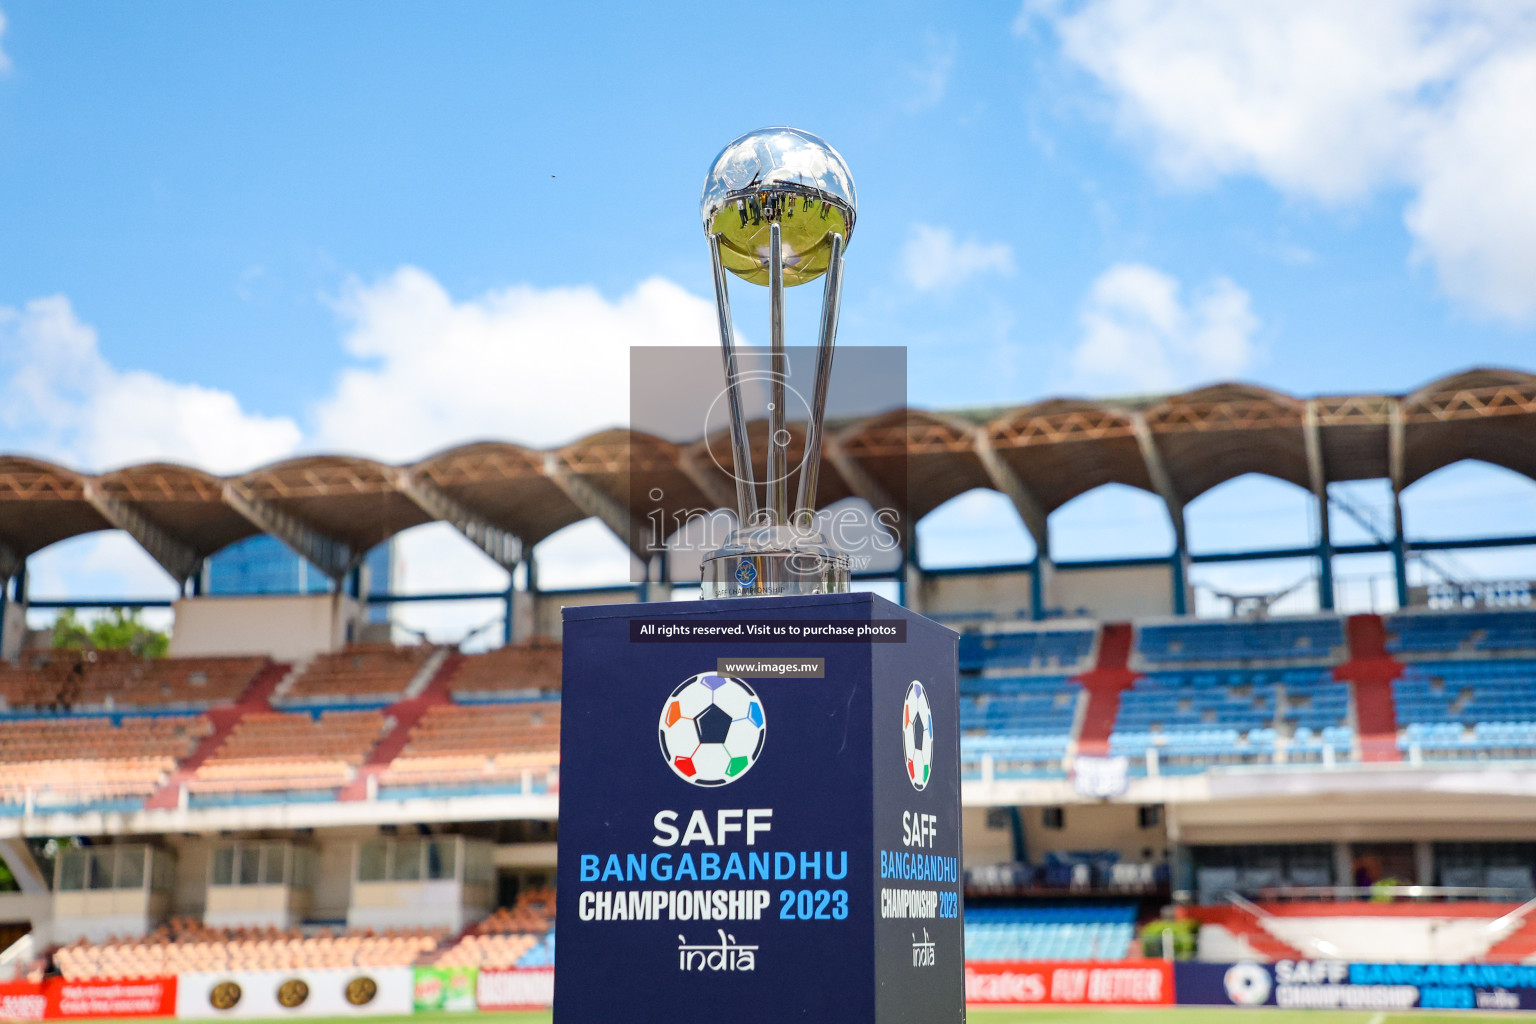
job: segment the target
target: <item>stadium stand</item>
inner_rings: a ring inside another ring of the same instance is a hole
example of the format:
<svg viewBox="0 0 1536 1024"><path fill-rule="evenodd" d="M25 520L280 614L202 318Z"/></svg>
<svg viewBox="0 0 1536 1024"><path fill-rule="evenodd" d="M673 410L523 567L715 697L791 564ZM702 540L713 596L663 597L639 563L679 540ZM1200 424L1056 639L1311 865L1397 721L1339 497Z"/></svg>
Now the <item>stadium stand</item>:
<svg viewBox="0 0 1536 1024"><path fill-rule="evenodd" d="M212 728L204 715L141 717L77 716L0 721L0 814L16 814L27 810L122 809L140 804Z"/></svg>
<svg viewBox="0 0 1536 1024"><path fill-rule="evenodd" d="M390 795L399 796L401 787L458 787L471 793L509 783L521 784L525 769L553 767L559 763L560 704L550 701L463 706L445 703L431 707L411 730L406 745L381 773L380 783Z"/></svg>
<svg viewBox="0 0 1536 1024"><path fill-rule="evenodd" d="M559 690L561 673L561 648L559 643L545 638L536 638L526 644L510 645L489 652L467 656L448 682L449 689L455 700L462 702L497 701L513 696L534 696Z"/></svg>
<svg viewBox="0 0 1536 1024"><path fill-rule="evenodd" d="M1064 776L1081 702L1082 689L1071 676L1089 669L1097 644L1097 626L1030 628L1016 623L963 632L959 642L962 748L962 770L966 778L979 779L989 769L997 780Z"/></svg>
<svg viewBox="0 0 1536 1024"><path fill-rule="evenodd" d="M1393 703L1400 730L1396 747L1411 759L1438 760L1530 758L1536 750L1536 656L1536 611L1504 611L1395 614L1386 620L1387 649L1405 663L1400 676L1392 682Z"/></svg>
<svg viewBox="0 0 1536 1024"><path fill-rule="evenodd" d="M1067 675L1085 671L1090 665L1098 629L1091 627L1064 629L1030 629L1020 626L968 630L962 634L959 643L959 666L962 673L999 670L1011 673L1033 672Z"/></svg>
<svg viewBox="0 0 1536 1024"><path fill-rule="evenodd" d="M552 967L555 961L555 932L551 930L531 948L518 959L514 966L522 968L529 968Z"/></svg>
<svg viewBox="0 0 1536 1024"><path fill-rule="evenodd" d="M433 657L439 655L439 649L429 645L399 646L382 644L378 645L352 645L339 652L319 655L290 681L279 687L276 702L284 704L335 705L342 704L386 704L407 695L406 691L413 683L425 684L424 674L433 666Z"/></svg>
<svg viewBox="0 0 1536 1024"><path fill-rule="evenodd" d="M553 963L554 890L541 889L520 894L514 907L499 909L477 925L471 928L456 942L433 956L432 963L443 966L509 967L516 966L546 966Z"/></svg>
<svg viewBox="0 0 1536 1024"><path fill-rule="evenodd" d="M1145 624L1137 629L1136 657L1147 667L1181 665L1337 663L1344 652L1345 639L1341 620L1334 615L1250 621Z"/></svg>
<svg viewBox="0 0 1536 1024"><path fill-rule="evenodd" d="M995 778L1020 778L1062 775L1082 688L1064 676L980 677L970 676L961 681L962 770L966 778L981 778L983 758L991 756Z"/></svg>
<svg viewBox="0 0 1536 1024"><path fill-rule="evenodd" d="M1390 616L1386 623L1388 634L1387 649L1390 654L1414 657L1428 655L1476 655L1483 652L1536 651L1536 611L1516 610L1408 613Z"/></svg>
<svg viewBox="0 0 1536 1024"><path fill-rule="evenodd" d="M117 708L200 709L236 700L269 661L262 657L139 658L122 651L49 651L32 652L18 665L0 661L0 708L57 712L113 710Z"/></svg>
<svg viewBox="0 0 1536 1024"><path fill-rule="evenodd" d="M1110 736L1110 753L1144 761L1150 748L1158 751L1161 771L1198 771L1211 764L1259 763L1274 760L1279 752L1300 761L1322 760L1326 749L1339 759L1350 755L1353 744L1349 723L1349 686L1332 680L1330 670L1288 669L1284 670L1232 670L1221 672L1160 672L1138 678L1130 691L1123 693L1114 733Z"/></svg>
<svg viewBox="0 0 1536 1024"><path fill-rule="evenodd" d="M326 928L307 936L298 931L269 928L209 928L191 919L177 918L143 938L90 943L83 940L57 949L53 962L66 980L142 978L196 971L291 970L330 968L408 966L439 946L447 935L438 929L359 930L334 934Z"/></svg>
<svg viewBox="0 0 1536 1024"><path fill-rule="evenodd" d="M966 958L977 961L1050 960L1119 960L1129 956L1135 931L1136 909L1133 905L1019 905L967 907L965 924Z"/></svg>
<svg viewBox="0 0 1536 1024"><path fill-rule="evenodd" d="M1341 760L1356 756L1349 685L1335 680L1331 666L1344 661L1347 651L1342 620L1331 615L1288 619L1194 623L1149 623L1138 626L1130 662L1145 669L1120 696L1108 747L1110 755L1130 758L1132 774L1147 774L1149 753L1156 751L1158 772L1193 773L1214 765Z"/></svg>
<svg viewBox="0 0 1536 1024"><path fill-rule="evenodd" d="M384 930L359 929L334 933L331 929L213 928L189 918L175 918L144 937L115 939L97 944L82 940L58 948L53 955L54 966L67 980L114 979L157 976L187 971L296 970L359 966L378 967L424 964L488 967L547 966L554 961L554 890L542 888L522 892L513 907L499 909L455 938L442 929L416 928Z"/></svg>
<svg viewBox="0 0 1536 1024"><path fill-rule="evenodd" d="M378 711L351 711L289 712L251 712L240 719L227 739L200 765L187 783L192 804L267 802L272 800L327 799L353 778L367 754L386 727L386 717Z"/></svg>

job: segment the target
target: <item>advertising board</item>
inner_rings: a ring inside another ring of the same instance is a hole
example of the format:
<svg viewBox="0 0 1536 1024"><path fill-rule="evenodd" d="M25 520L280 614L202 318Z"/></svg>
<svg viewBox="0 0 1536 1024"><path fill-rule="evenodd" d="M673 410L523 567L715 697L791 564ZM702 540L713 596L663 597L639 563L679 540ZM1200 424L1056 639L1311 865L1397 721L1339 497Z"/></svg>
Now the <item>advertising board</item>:
<svg viewBox="0 0 1536 1024"><path fill-rule="evenodd" d="M51 1019L163 1017L175 1014L178 986L176 977L125 979L66 980L59 977L51 977L42 982L16 981L0 983L0 1021L33 1021Z"/></svg>
<svg viewBox="0 0 1536 1024"><path fill-rule="evenodd" d="M554 990L554 968L514 968L510 969L483 969L478 973L477 1006L484 1011L502 1011L546 1008L552 1006Z"/></svg>
<svg viewBox="0 0 1536 1024"><path fill-rule="evenodd" d="M418 966L414 968L413 1012L466 1012L476 1010L476 966Z"/></svg>
<svg viewBox="0 0 1536 1024"><path fill-rule="evenodd" d="M966 1003L973 1005L1164 1005L1176 1001L1172 964L1159 960L1120 962L1062 962L1040 961L999 962L986 961L968 962L965 968Z"/></svg>
<svg viewBox="0 0 1536 1024"><path fill-rule="evenodd" d="M1182 962L1176 965L1177 1000L1182 1004L1385 1011L1415 1008L1470 1010L1536 1010L1536 965L1508 964L1387 964L1334 961L1282 960L1272 963L1210 963Z"/></svg>
<svg viewBox="0 0 1536 1024"><path fill-rule="evenodd" d="M201 972L181 974L175 997L175 1016L184 1019L311 1017L399 1015L413 1012L414 969L407 967L371 968L371 967L318 970Z"/></svg>

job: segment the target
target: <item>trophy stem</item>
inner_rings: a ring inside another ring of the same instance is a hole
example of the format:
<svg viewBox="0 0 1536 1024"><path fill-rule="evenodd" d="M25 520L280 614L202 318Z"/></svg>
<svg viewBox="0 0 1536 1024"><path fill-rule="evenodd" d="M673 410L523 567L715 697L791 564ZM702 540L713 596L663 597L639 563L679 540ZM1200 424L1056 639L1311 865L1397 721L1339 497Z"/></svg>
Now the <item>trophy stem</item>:
<svg viewBox="0 0 1536 1024"><path fill-rule="evenodd" d="M742 525L753 523L758 518L758 501L754 471L743 408L737 358L726 276L721 260L719 234L709 238L718 319L727 389L737 503L738 523Z"/></svg>
<svg viewBox="0 0 1536 1024"><path fill-rule="evenodd" d="M816 495L822 452L822 432L840 310L840 300L843 265L843 236L833 232L823 301L812 402L805 434L805 445L795 507L795 524L810 528L814 520Z"/></svg>
<svg viewBox="0 0 1536 1024"><path fill-rule="evenodd" d="M769 261L769 287L770 295L769 440L767 466L766 501L774 526L788 525L788 513L786 402L786 381L788 369L784 335L784 292L782 239L780 225L776 220L770 226Z"/></svg>

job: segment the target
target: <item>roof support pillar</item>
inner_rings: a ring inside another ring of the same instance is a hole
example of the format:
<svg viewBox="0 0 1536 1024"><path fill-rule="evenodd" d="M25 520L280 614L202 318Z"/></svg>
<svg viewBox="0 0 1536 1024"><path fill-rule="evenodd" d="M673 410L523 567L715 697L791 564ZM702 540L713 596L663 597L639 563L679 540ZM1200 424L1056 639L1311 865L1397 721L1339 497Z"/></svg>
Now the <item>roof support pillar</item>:
<svg viewBox="0 0 1536 1024"><path fill-rule="evenodd" d="M1333 610L1335 601L1331 535L1330 508L1327 487L1326 469L1320 441L1320 429L1317 399L1312 399L1305 402L1303 428L1310 487L1316 500L1319 520L1317 551L1319 562L1318 599L1320 610Z"/></svg>
<svg viewBox="0 0 1536 1024"><path fill-rule="evenodd" d="M629 510L597 488L580 474L572 472L556 452L544 455L544 473L586 515L597 518L613 532L648 572L651 559L654 553L648 524L633 518ZM666 538L656 538L657 542L664 544Z"/></svg>
<svg viewBox="0 0 1536 1024"><path fill-rule="evenodd" d="M431 481L403 469L398 469L393 474L395 485L427 514L438 520L449 522L467 539L510 574L523 559L524 547L522 540L509 531L495 525L454 498Z"/></svg>
<svg viewBox="0 0 1536 1024"><path fill-rule="evenodd" d="M1388 441L1389 445L1388 458L1393 508L1393 535L1391 541L1398 608L1407 608L1409 601L1407 570L1408 545L1405 536L1401 498L1405 476L1405 422L1401 400L1393 398L1390 403Z"/></svg>
<svg viewBox="0 0 1536 1024"><path fill-rule="evenodd" d="M899 527L899 540L905 560L916 545L915 523L910 521L905 503L900 503L853 458L849 455L843 446L841 437L829 437L824 444L824 456L835 468L854 495L867 501L877 513L888 509L896 514Z"/></svg>
<svg viewBox="0 0 1536 1024"><path fill-rule="evenodd" d="M723 481L718 475L711 471L710 465L698 455L699 446L695 445L679 449L679 467L693 484L705 495L714 508L726 509L736 514L736 495L734 489Z"/></svg>
<svg viewBox="0 0 1536 1024"><path fill-rule="evenodd" d="M225 502L263 531L276 537L328 576L340 591L346 577L353 567L361 562L362 556L345 543L322 533L264 499L257 497L244 485L237 481L226 481L222 492Z"/></svg>
<svg viewBox="0 0 1536 1024"><path fill-rule="evenodd" d="M95 481L86 480L82 488L86 501L114 527L128 534L184 589L187 579L196 577L201 571L203 558L193 546L176 537L150 520L133 504L103 493Z"/></svg>
<svg viewBox="0 0 1536 1024"><path fill-rule="evenodd" d="M920 563L916 536L914 531L909 544L903 547L903 555L898 582L898 603L912 611L921 613L924 603L924 574Z"/></svg>
<svg viewBox="0 0 1536 1024"><path fill-rule="evenodd" d="M515 577L509 573L507 587L504 594L503 646L510 645L514 642L515 626L514 622L516 599Z"/></svg>
<svg viewBox="0 0 1536 1024"><path fill-rule="evenodd" d="M1130 413L1131 424L1150 480L1156 492L1165 503L1174 532L1175 545L1170 560L1173 610L1176 615L1188 614L1189 560L1184 503L1174 486L1144 415L1140 412Z"/></svg>
<svg viewBox="0 0 1536 1024"><path fill-rule="evenodd" d="M25 559L17 556L13 549L0 543L0 558L3 562L4 577L0 579L0 658L9 659L18 655L24 642L26 627L25 622L28 603L28 583ZM14 597L7 593L14 585Z"/></svg>
<svg viewBox="0 0 1536 1024"><path fill-rule="evenodd" d="M1046 609L1052 605L1054 565L1051 553L1048 514L1015 471L997 453L986 430L978 427L973 433L975 450L994 487L1009 499L1035 543L1037 553L1031 572L1031 616L1036 622L1044 618Z"/></svg>

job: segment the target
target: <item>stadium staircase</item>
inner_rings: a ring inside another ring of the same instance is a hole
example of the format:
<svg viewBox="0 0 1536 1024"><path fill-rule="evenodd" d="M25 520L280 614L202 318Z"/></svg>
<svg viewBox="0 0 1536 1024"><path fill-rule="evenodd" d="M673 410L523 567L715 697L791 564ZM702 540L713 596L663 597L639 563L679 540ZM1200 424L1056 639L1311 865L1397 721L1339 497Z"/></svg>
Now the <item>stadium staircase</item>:
<svg viewBox="0 0 1536 1024"><path fill-rule="evenodd" d="M204 713L213 726L212 732L204 738L170 775L167 780L145 803L145 810L177 808L181 787L218 748L247 713L272 710L270 700L278 687L291 673L294 666L287 663L270 663L255 676L234 705L209 709Z"/></svg>
<svg viewBox="0 0 1536 1024"><path fill-rule="evenodd" d="M452 702L448 683L464 662L465 655L453 651L442 663L433 677L417 696L402 700L388 707L384 714L395 722L390 731L379 740L363 763L356 778L339 792L337 800L346 801L367 800L369 780L380 775L407 745L411 731L432 706Z"/></svg>
<svg viewBox="0 0 1536 1024"><path fill-rule="evenodd" d="M1521 963L1536 962L1536 914L1526 913L1522 918L1516 928L1497 942L1489 949L1484 958L1489 963Z"/></svg>
<svg viewBox="0 0 1536 1024"><path fill-rule="evenodd" d="M1297 960L1308 959L1306 954L1278 938L1265 928L1260 916L1252 910L1238 905L1206 906L1188 908L1185 912L1199 920L1204 925L1215 925L1224 929L1236 939L1243 941L1255 955L1272 961L1282 959Z"/></svg>
<svg viewBox="0 0 1536 1024"><path fill-rule="evenodd" d="M1119 709L1121 694L1131 686L1138 674L1128 668L1133 639L1132 626L1128 623L1108 623L1103 626L1097 662L1094 668L1076 679L1088 694L1088 703L1078 740L1077 753L1090 756L1103 756L1108 753L1110 735L1113 731Z"/></svg>
<svg viewBox="0 0 1536 1024"><path fill-rule="evenodd" d="M1334 668L1334 679L1352 684L1362 762L1389 762L1402 760L1397 746L1397 724L1391 683L1404 671L1404 666L1387 652L1385 621L1379 614L1350 615L1346 624L1350 660Z"/></svg>

